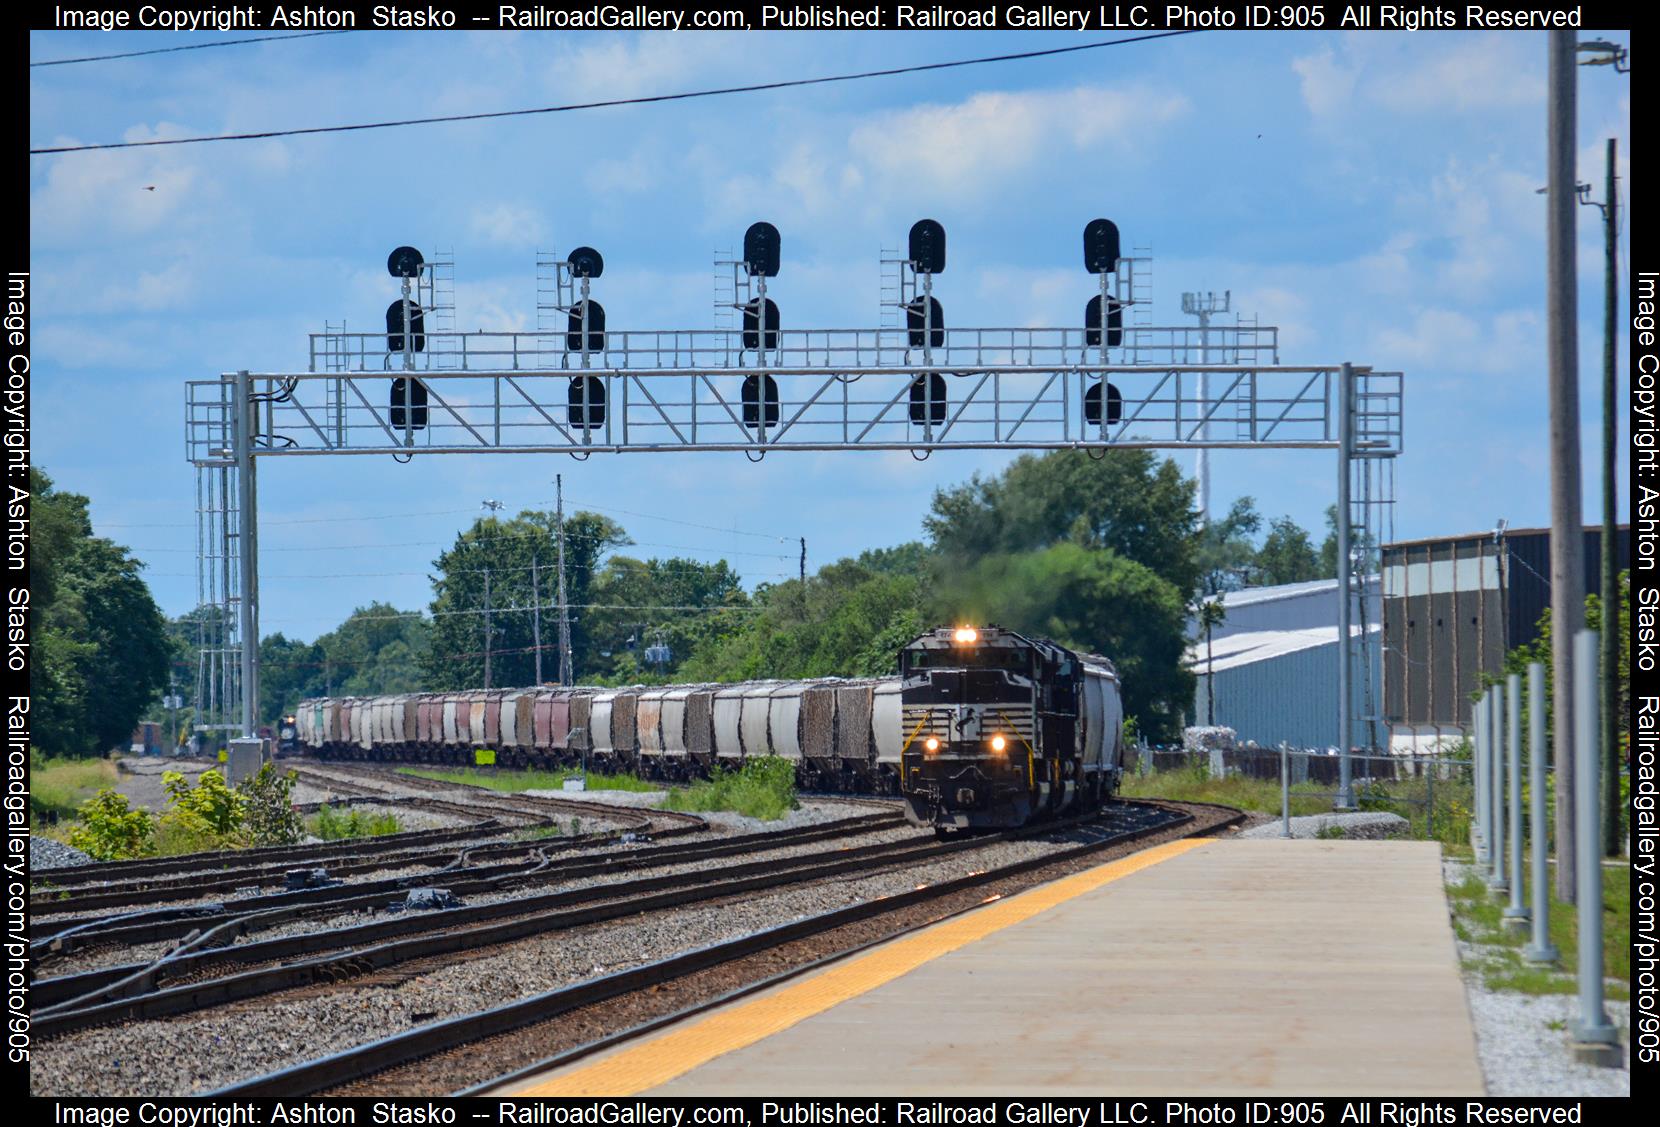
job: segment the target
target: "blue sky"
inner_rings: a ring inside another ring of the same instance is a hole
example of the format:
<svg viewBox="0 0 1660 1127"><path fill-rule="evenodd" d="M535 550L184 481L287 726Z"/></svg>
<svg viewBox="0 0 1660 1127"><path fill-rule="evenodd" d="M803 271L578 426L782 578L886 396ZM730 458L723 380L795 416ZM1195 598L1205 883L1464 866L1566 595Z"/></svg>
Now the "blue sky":
<svg viewBox="0 0 1660 1127"><path fill-rule="evenodd" d="M1397 535L1406 538L1548 523L1544 347L1545 36L1541 33L1207 33L1031 61L711 100L374 132L30 158L30 234L35 303L33 455L62 487L90 495L96 530L134 548L166 613L194 605L193 473L183 455L183 383L227 370L304 368L308 336L330 319L369 331L397 292L383 265L392 245L454 249L461 329L535 329L535 252L592 244L606 255L602 295L612 328L710 327L712 257L761 217L781 228L785 265L770 290L795 326L875 326L879 252L926 214L949 230L950 266L937 285L953 324L1071 324L1092 288L1075 261L1082 223L1104 214L1154 257L1154 324L1182 324L1181 291L1231 289L1235 308L1280 327L1284 363L1357 362L1408 374ZM753 466L736 453L593 459L501 456L277 460L261 472L262 630L312 638L370 599L424 607L431 561L490 497L510 509L550 506L557 471L570 501L614 513L648 554L726 558L751 582L794 575L797 536L807 537L810 565L917 537L933 490L1003 466L1013 455L960 451L917 463L905 454L788 453ZM31 71L30 147L489 111L901 65L1084 42L1090 37L1043 33L359 33ZM1219 508L1238 494L1318 530L1336 483L1331 452L1219 453L1212 466ZM1599 514L1602 237L1598 211L1580 209L1581 384L1587 518ZM1602 195L1605 138L1619 137L1623 200L1629 201L1629 79L1586 67L1579 83L1579 175ZM40 32L30 39L35 60L190 43L191 36Z"/></svg>

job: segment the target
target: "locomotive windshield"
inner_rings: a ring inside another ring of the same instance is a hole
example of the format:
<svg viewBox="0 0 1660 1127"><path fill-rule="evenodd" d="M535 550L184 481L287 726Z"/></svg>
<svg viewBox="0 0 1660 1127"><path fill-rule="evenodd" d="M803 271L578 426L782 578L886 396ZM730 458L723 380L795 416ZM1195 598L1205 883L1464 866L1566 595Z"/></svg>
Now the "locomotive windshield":
<svg viewBox="0 0 1660 1127"><path fill-rule="evenodd" d="M1028 674L1032 665L1029 651L1007 647L966 646L947 649L908 649L904 654L906 670L957 669L995 669Z"/></svg>

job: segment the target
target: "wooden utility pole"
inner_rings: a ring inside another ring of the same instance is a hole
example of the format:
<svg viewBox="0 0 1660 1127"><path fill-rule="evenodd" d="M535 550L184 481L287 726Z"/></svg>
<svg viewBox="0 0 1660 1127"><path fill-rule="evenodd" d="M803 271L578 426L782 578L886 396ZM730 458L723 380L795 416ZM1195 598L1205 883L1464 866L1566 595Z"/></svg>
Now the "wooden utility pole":
<svg viewBox="0 0 1660 1127"><path fill-rule="evenodd" d="M1618 584L1617 534L1618 530L1616 461L1617 439L1616 321L1617 307L1617 205L1616 138L1607 141L1607 158L1604 216L1605 240L1605 299L1603 373L1602 519L1601 562L1601 733L1605 745L1604 768L1604 855L1618 857L1621 849L1619 665L1621 611Z"/></svg>
<svg viewBox="0 0 1660 1127"><path fill-rule="evenodd" d="M484 670L483 687L486 691L491 688L491 635L490 572L487 566L484 570Z"/></svg>

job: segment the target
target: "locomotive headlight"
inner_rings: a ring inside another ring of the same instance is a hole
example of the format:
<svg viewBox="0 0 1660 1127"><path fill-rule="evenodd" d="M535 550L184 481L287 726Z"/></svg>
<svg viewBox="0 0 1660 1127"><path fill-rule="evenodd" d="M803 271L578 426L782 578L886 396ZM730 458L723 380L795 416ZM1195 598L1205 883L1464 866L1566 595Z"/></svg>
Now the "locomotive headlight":
<svg viewBox="0 0 1660 1127"><path fill-rule="evenodd" d="M993 751L998 752L1004 751L1007 745L1005 737L1000 734L995 734L990 741L990 745Z"/></svg>
<svg viewBox="0 0 1660 1127"><path fill-rule="evenodd" d="M962 627L955 630L953 637L955 642L961 644L971 644L977 641L978 637L978 631L971 627Z"/></svg>
<svg viewBox="0 0 1660 1127"><path fill-rule="evenodd" d="M925 749L929 752L934 752L938 750L939 746L939 740L934 737L928 737L924 742Z"/></svg>

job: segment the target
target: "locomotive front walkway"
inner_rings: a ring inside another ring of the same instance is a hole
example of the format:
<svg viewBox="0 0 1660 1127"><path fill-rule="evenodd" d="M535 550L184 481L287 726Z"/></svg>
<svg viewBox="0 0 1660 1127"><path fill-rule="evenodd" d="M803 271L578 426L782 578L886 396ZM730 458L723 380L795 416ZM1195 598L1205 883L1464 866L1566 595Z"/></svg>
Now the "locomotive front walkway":
<svg viewBox="0 0 1660 1127"><path fill-rule="evenodd" d="M1314 1095L1477 1096L1484 1091L1443 888L1438 845L1418 842L1230 840L1170 843L992 904L576 1063L499 1089L493 1095L989 1095Z"/></svg>

